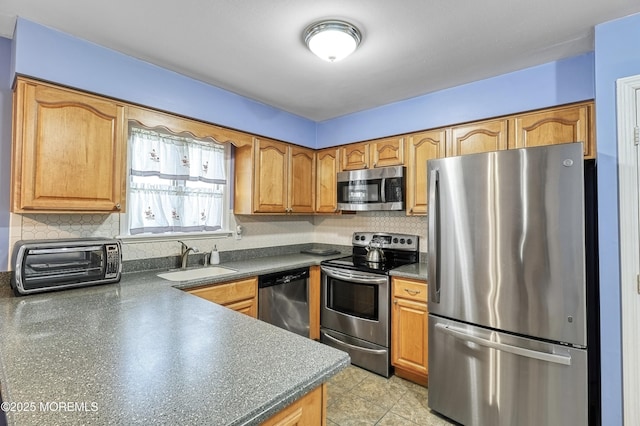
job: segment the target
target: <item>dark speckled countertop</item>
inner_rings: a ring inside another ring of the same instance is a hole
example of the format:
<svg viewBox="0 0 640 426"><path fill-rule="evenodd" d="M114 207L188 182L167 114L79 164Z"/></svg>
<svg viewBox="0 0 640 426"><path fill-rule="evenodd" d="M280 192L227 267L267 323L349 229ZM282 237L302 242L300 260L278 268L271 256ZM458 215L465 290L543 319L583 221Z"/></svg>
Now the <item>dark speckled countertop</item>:
<svg viewBox="0 0 640 426"><path fill-rule="evenodd" d="M261 258L255 260L222 264L239 272L214 279L177 283L158 278L157 271L125 274L120 283L15 298L4 285L0 292L0 381L3 399L8 405L7 417L9 425L144 424L236 425L257 424L327 380L349 364L349 356L345 353L230 310L176 289L299 267L319 264L323 257L296 254Z"/></svg>

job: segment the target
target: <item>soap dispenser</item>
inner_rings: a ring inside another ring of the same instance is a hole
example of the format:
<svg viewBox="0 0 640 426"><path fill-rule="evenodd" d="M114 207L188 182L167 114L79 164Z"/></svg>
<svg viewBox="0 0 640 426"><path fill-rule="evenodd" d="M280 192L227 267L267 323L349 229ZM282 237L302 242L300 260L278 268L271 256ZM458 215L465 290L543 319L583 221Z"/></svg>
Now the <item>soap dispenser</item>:
<svg viewBox="0 0 640 426"><path fill-rule="evenodd" d="M219 253L217 249L217 245L214 245L214 248L211 253L210 258L210 264L212 265L216 265L220 263L220 258Z"/></svg>

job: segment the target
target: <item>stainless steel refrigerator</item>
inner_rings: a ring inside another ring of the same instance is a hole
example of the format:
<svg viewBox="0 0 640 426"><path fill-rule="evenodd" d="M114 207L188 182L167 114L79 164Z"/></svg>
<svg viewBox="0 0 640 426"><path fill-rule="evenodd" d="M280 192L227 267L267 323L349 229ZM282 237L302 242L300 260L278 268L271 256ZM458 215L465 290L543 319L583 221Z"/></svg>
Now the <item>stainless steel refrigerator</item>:
<svg viewBox="0 0 640 426"><path fill-rule="evenodd" d="M429 389L428 404L431 409L465 425L576 425L599 424L599 360L596 268L597 262L594 238L595 214L594 164L583 161L582 143L567 144L487 153L432 160L428 161L429 195L428 240L429 328Z"/></svg>

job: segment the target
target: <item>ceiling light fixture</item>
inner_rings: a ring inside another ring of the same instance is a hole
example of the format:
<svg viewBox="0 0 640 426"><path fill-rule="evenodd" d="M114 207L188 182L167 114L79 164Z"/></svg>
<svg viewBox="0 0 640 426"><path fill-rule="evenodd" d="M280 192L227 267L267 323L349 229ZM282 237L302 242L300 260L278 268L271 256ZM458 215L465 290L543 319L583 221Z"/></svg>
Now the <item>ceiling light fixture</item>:
<svg viewBox="0 0 640 426"><path fill-rule="evenodd" d="M338 20L325 20L313 24L307 27L304 32L304 40L309 49L315 54L322 59L331 62L336 62L346 57L355 51L361 41L361 33L355 26L347 22Z"/></svg>

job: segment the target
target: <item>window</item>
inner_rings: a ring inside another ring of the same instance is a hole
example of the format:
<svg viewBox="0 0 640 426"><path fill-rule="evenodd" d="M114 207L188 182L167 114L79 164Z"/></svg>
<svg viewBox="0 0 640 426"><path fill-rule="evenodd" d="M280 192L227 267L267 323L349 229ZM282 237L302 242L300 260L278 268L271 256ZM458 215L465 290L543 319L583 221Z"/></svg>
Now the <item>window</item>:
<svg viewBox="0 0 640 426"><path fill-rule="evenodd" d="M129 133L129 171L127 221L129 235L187 232L218 231L224 228L224 214L227 194L226 147L212 140L203 140L132 126Z"/></svg>

